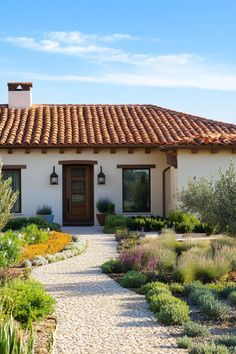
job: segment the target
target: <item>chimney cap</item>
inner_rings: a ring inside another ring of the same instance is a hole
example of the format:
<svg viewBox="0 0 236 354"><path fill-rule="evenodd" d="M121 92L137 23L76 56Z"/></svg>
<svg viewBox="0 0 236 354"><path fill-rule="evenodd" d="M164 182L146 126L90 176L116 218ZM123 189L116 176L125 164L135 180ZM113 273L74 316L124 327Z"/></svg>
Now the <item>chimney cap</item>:
<svg viewBox="0 0 236 354"><path fill-rule="evenodd" d="M8 85L8 91L30 91L33 86L32 82L10 82L6 85Z"/></svg>

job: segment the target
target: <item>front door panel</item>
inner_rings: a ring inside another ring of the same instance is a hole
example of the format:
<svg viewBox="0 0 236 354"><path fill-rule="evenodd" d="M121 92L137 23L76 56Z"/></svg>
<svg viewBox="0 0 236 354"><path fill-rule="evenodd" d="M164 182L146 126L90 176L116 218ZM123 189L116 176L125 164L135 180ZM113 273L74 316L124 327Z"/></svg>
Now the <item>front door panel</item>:
<svg viewBox="0 0 236 354"><path fill-rule="evenodd" d="M64 224L79 225L88 224L93 224L93 219L92 180L92 166L88 165L77 165L73 166L64 166Z"/></svg>

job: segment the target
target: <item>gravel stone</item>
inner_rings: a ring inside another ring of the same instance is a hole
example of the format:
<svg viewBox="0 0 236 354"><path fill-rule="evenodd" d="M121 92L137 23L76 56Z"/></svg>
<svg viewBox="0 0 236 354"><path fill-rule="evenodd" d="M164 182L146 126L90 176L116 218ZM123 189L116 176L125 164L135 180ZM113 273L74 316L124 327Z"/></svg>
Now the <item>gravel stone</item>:
<svg viewBox="0 0 236 354"><path fill-rule="evenodd" d="M178 327L160 325L149 310L144 297L121 287L113 280L101 272L100 266L103 262L116 255L116 243L113 235L93 234L80 237L88 240L88 248L86 252L78 256L59 262L49 264L33 270L33 277L45 284L47 291L57 299L57 309L56 313L58 322L55 335L54 354L118 354L187 353L182 349L177 349L176 340L180 332Z"/></svg>

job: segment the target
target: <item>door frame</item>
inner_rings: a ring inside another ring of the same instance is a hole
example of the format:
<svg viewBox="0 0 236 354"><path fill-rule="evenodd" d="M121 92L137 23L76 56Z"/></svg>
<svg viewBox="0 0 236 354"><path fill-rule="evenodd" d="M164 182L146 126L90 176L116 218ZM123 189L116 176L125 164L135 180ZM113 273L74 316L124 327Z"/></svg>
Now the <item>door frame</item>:
<svg viewBox="0 0 236 354"><path fill-rule="evenodd" d="M94 164L97 164L97 161L85 161L81 160L79 161L75 161L71 160L73 161L59 161L59 164L63 165L62 166L62 197L63 195L62 202L62 214L63 218L62 222L63 226L93 226L94 224ZM66 172L65 174L66 167L70 166L68 167L79 166L77 165L81 165L90 167L90 202L91 207L90 214L90 221L85 223L71 223L66 221Z"/></svg>

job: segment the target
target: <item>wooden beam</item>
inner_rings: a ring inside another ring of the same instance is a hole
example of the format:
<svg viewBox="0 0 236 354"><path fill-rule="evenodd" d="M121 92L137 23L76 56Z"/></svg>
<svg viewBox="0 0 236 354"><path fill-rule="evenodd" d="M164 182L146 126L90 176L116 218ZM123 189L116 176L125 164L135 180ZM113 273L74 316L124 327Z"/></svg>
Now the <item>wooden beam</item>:
<svg viewBox="0 0 236 354"><path fill-rule="evenodd" d="M42 148L41 153L43 154L47 154L47 148Z"/></svg>
<svg viewBox="0 0 236 354"><path fill-rule="evenodd" d="M145 154L150 154L151 153L151 149L149 148L145 148Z"/></svg>
<svg viewBox="0 0 236 354"><path fill-rule="evenodd" d="M3 169L6 170L21 169L25 169L28 167L25 165L3 165Z"/></svg>
<svg viewBox="0 0 236 354"><path fill-rule="evenodd" d="M77 148L76 151L77 154L81 154L82 153L81 149Z"/></svg>
<svg viewBox="0 0 236 354"><path fill-rule="evenodd" d="M232 150L232 154L236 154L236 148L233 148Z"/></svg>
<svg viewBox="0 0 236 354"><path fill-rule="evenodd" d="M212 148L211 150L211 154L217 154L219 150L217 149Z"/></svg>
<svg viewBox="0 0 236 354"><path fill-rule="evenodd" d="M98 154L99 152L99 150L98 149L94 149L93 153L94 151L94 154Z"/></svg>
<svg viewBox="0 0 236 354"><path fill-rule="evenodd" d="M128 148L128 154L133 154L134 152L135 151L131 148Z"/></svg>
<svg viewBox="0 0 236 354"><path fill-rule="evenodd" d="M13 154L13 149L12 148L8 148L7 151L8 154Z"/></svg>
<svg viewBox="0 0 236 354"><path fill-rule="evenodd" d="M28 148L25 149L25 154L30 154L30 149Z"/></svg>
<svg viewBox="0 0 236 354"><path fill-rule="evenodd" d="M59 150L59 154L64 154L65 150L61 148Z"/></svg>
<svg viewBox="0 0 236 354"><path fill-rule="evenodd" d="M156 165L154 164L118 164L117 167L118 168L137 169L153 168L156 168Z"/></svg>
<svg viewBox="0 0 236 354"><path fill-rule="evenodd" d="M58 161L58 164L61 165L92 165L97 164L97 161L91 160L61 160L63 161Z"/></svg>
<svg viewBox="0 0 236 354"><path fill-rule="evenodd" d="M110 153L113 154L115 154L116 153L116 149L110 149Z"/></svg>
<svg viewBox="0 0 236 354"><path fill-rule="evenodd" d="M196 149L191 149L191 153L193 154L197 154L198 152L198 150Z"/></svg>

